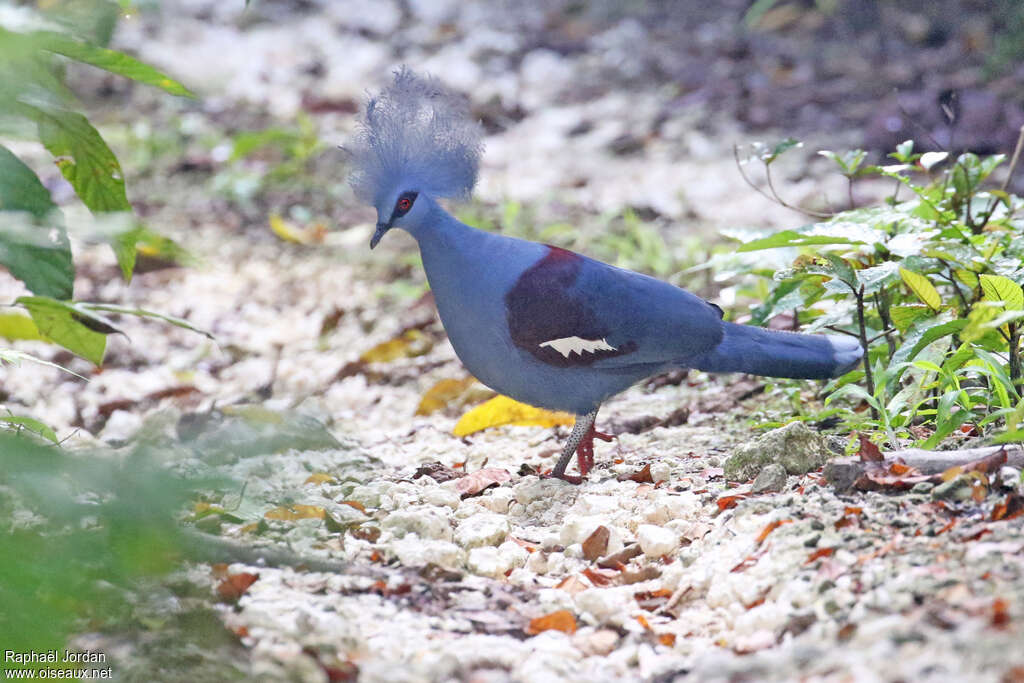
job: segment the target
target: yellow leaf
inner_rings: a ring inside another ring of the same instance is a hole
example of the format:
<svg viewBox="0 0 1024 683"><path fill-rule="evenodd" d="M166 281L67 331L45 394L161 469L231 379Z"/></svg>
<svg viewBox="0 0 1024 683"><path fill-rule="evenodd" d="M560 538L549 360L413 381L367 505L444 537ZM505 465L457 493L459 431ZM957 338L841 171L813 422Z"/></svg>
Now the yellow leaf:
<svg viewBox="0 0 1024 683"><path fill-rule="evenodd" d="M920 300L931 308L932 310L937 311L941 308L941 298L938 292L929 280L924 276L920 274L901 267L899 271L902 279Z"/></svg>
<svg viewBox="0 0 1024 683"><path fill-rule="evenodd" d="M309 244L322 243L327 232L327 228L323 223L315 222L305 228L301 228L278 214L272 213L269 217L269 225L272 231L280 238L285 241L298 244Z"/></svg>
<svg viewBox="0 0 1024 683"><path fill-rule="evenodd" d="M441 379L424 394L415 412L416 415L427 415L451 406L458 406L474 400L481 400L493 395L492 391L483 387L474 377L470 376L462 379Z"/></svg>
<svg viewBox="0 0 1024 683"><path fill-rule="evenodd" d="M274 520L293 521L298 519L315 518L323 519L327 513L323 507L309 505L297 504L292 506L275 508L265 513L264 518Z"/></svg>
<svg viewBox="0 0 1024 683"><path fill-rule="evenodd" d="M310 475L304 482L304 484L315 484L332 483L335 481L333 477L326 473L318 472Z"/></svg>
<svg viewBox="0 0 1024 683"><path fill-rule="evenodd" d="M31 317L18 313L0 313L0 336L10 340L44 340L46 339L39 331Z"/></svg>
<svg viewBox="0 0 1024 683"><path fill-rule="evenodd" d="M983 300L997 302L1002 301L1006 310L1024 310L1024 291L1019 284L1004 276L983 274L978 277L983 291Z"/></svg>
<svg viewBox="0 0 1024 683"><path fill-rule="evenodd" d="M453 432L456 436L465 436L491 427L505 425L533 425L547 427L562 425L570 426L574 424L574 417L568 413L552 411L534 407L514 400L508 397L499 395L482 404L475 407L463 415L454 427Z"/></svg>
<svg viewBox="0 0 1024 683"><path fill-rule="evenodd" d="M395 338L377 345L362 354L359 359L364 363L389 362L401 358L415 357L428 353L433 345L430 339L419 330L412 329Z"/></svg>

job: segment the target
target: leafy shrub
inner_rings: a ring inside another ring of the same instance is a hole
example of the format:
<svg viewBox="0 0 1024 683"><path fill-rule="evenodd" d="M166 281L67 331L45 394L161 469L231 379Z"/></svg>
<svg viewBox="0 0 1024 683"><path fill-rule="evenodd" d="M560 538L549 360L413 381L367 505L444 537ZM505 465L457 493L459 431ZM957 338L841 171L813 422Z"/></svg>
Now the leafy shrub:
<svg viewBox="0 0 1024 683"><path fill-rule="evenodd" d="M64 82L67 62L84 63L176 95L191 96L184 86L136 59L92 41L108 39L117 10L113 3L100 2L75 5L98 10L75 18L65 13L45 15L26 7L12 8L4 14L6 25L0 25L0 136L38 141L50 152L57 167L86 207L95 215L104 237L113 249L125 280L132 278L138 246L148 244L160 250L174 245L148 230L132 216L119 161L87 117L80 112L73 94ZM135 309L72 301L75 274L70 243L61 211L35 172L7 147L0 143L0 262L34 294L13 301L31 316L8 313L0 316L0 335L12 339L39 339L53 342L99 365L102 361L107 335L118 330L106 316L111 313L158 317L179 326L190 327L186 322ZM30 356L0 349L0 361L37 360ZM81 26L90 27L83 36Z"/></svg>
<svg viewBox="0 0 1024 683"><path fill-rule="evenodd" d="M832 330L856 336L868 351L864 367L832 383L830 403L846 396L870 407L867 415L845 409L848 423L880 429L892 444L908 438L932 448L956 431L984 434L1003 428L997 440L1014 440L1024 436L1018 428L1024 416L1021 388L1022 375L1021 338L1024 331L1024 242L1022 238L1024 199L1005 191L1021 151L1019 143L1006 179L999 189L982 187L996 168L1006 160L1003 154L982 158L967 152L951 161L948 153L917 153L909 140L889 156L897 163L882 166L865 164L867 154L859 149L842 155L824 151L850 183L867 176L892 180L894 192L880 205L848 210L816 223L745 242L737 251L747 252L788 247L800 249L791 266L773 274L748 266L747 273L772 277L767 298L752 310L753 323L762 324L781 313L794 311L806 331ZM761 147L754 152L768 174L778 156L798 144L790 139L773 148ZM898 199L904 187L911 194L907 200Z"/></svg>

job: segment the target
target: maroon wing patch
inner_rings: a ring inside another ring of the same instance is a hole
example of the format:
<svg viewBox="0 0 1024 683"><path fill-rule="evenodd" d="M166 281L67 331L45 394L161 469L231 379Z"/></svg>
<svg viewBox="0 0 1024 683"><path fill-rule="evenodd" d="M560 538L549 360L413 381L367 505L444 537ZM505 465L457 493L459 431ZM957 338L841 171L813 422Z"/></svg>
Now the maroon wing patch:
<svg viewBox="0 0 1024 683"><path fill-rule="evenodd" d="M515 285L505 296L508 326L513 343L545 363L560 367L588 366L598 360L628 354L637 348L633 341L612 346L607 339L611 331L600 322L584 298L573 289L585 260L577 254L560 248L548 246L548 253L520 276Z"/></svg>

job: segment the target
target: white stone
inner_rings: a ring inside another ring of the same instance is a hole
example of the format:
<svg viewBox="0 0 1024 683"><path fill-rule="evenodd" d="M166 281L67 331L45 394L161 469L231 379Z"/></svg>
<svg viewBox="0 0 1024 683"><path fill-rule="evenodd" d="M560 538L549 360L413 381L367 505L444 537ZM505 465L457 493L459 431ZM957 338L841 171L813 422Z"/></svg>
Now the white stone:
<svg viewBox="0 0 1024 683"><path fill-rule="evenodd" d="M638 528L637 536L642 552L649 557L660 557L671 553L679 546L678 534L670 529L664 527L648 524L643 524Z"/></svg>
<svg viewBox="0 0 1024 683"><path fill-rule="evenodd" d="M416 534L409 534L388 544L387 548L395 554L401 564L408 567L417 567L429 564L435 564L445 568L454 570L461 569L465 562L466 556L465 552L455 544L445 541L419 538Z"/></svg>
<svg viewBox="0 0 1024 683"><path fill-rule="evenodd" d="M464 520L460 523L454 535L455 541L461 546L468 549L484 546L495 546L502 543L509 534L510 528L507 517L493 513L484 513L475 515Z"/></svg>
<svg viewBox="0 0 1024 683"><path fill-rule="evenodd" d="M404 508L391 513L383 520L382 529L389 531L397 538L401 538L408 534L415 534L422 538L451 541L453 536L448 518L435 507L419 505Z"/></svg>

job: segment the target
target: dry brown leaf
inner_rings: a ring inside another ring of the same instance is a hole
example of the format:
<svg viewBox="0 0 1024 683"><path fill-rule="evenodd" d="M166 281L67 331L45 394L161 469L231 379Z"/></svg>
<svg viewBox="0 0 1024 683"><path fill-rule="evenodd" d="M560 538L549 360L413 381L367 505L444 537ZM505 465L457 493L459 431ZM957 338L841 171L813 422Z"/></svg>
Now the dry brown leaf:
<svg viewBox="0 0 1024 683"><path fill-rule="evenodd" d="M781 526L792 522L792 519L785 519L781 520L776 520L766 525L758 535L755 541L756 545L760 545L767 537L768 535Z"/></svg>
<svg viewBox="0 0 1024 683"><path fill-rule="evenodd" d="M676 640L676 634L672 633L663 633L658 636L659 643L668 647L674 647Z"/></svg>
<svg viewBox="0 0 1024 683"><path fill-rule="evenodd" d="M748 497L748 494L732 494L734 495L723 496L717 499L716 503L720 512L735 507L739 501Z"/></svg>
<svg viewBox="0 0 1024 683"><path fill-rule="evenodd" d="M259 577L259 574L244 572L232 574L224 578L217 586L217 591L221 598L228 601L237 601Z"/></svg>
<svg viewBox="0 0 1024 683"><path fill-rule="evenodd" d="M554 587L565 591L571 595L575 595L590 588L588 584L582 581L576 574L566 577Z"/></svg>
<svg viewBox="0 0 1024 683"><path fill-rule="evenodd" d="M605 526L598 526L587 538L582 545L583 555L588 561L593 562L600 558L606 552L610 537L610 532Z"/></svg>
<svg viewBox="0 0 1024 683"><path fill-rule="evenodd" d="M512 475L507 471L499 468L482 468L463 477L457 480L455 485L456 489L461 495L464 498L477 494L490 487L499 485L510 480Z"/></svg>
<svg viewBox="0 0 1024 683"><path fill-rule="evenodd" d="M365 514L366 510L364 506L360 502L352 500L344 500L339 502L338 504L347 505Z"/></svg>
<svg viewBox="0 0 1024 683"><path fill-rule="evenodd" d="M552 427L560 425L573 426L575 418L568 413L537 408L514 400L508 397L499 395L470 410L459 419L453 430L454 436L465 436L491 427L507 425L518 425Z"/></svg>
<svg viewBox="0 0 1024 683"><path fill-rule="evenodd" d="M625 474L617 476L619 481L632 481L644 484L654 484L650 469L650 464L648 463L641 469L627 475Z"/></svg>
<svg viewBox="0 0 1024 683"><path fill-rule="evenodd" d="M810 564L819 559L830 557L835 551L835 547L824 547L818 549L812 553L805 562L805 565Z"/></svg>
<svg viewBox="0 0 1024 683"><path fill-rule="evenodd" d="M1011 619L1009 612L1007 600L1000 598L996 598L992 605L991 626L998 629L1005 629L1009 626Z"/></svg>
<svg viewBox="0 0 1024 683"><path fill-rule="evenodd" d="M587 567L582 573L594 586L601 587L610 585L618 580L619 576L617 571L609 569L596 569Z"/></svg>
<svg viewBox="0 0 1024 683"><path fill-rule="evenodd" d="M318 472L310 475L304 482L304 484L318 484L331 483L335 482L334 477L326 473Z"/></svg>
<svg viewBox="0 0 1024 683"><path fill-rule="evenodd" d="M527 635L536 635L547 630L557 630L571 635L576 632L577 624L575 617L569 610L559 610L531 620L526 629Z"/></svg>
<svg viewBox="0 0 1024 683"><path fill-rule="evenodd" d="M641 615L636 615L634 618L645 630L650 631L652 630L651 626L645 616Z"/></svg>
<svg viewBox="0 0 1024 683"><path fill-rule="evenodd" d="M859 452L859 456L863 462L884 462L884 457L877 445L870 441L870 439L863 433L858 435L860 445Z"/></svg>
<svg viewBox="0 0 1024 683"><path fill-rule="evenodd" d="M995 505L990 518L992 521L1011 520L1024 514L1024 497L1017 493L1011 492L1006 497L1004 501Z"/></svg>

